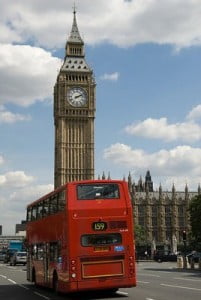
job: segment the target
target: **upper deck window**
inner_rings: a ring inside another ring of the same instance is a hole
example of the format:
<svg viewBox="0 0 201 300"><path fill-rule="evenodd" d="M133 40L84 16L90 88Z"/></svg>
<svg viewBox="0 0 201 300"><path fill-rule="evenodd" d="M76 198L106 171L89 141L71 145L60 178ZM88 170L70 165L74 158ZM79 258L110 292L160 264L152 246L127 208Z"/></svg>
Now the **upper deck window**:
<svg viewBox="0 0 201 300"><path fill-rule="evenodd" d="M118 184L108 183L110 184L79 184L77 187L77 196L78 200L85 200L104 199L119 199L120 197L119 192L119 188Z"/></svg>
<svg viewBox="0 0 201 300"><path fill-rule="evenodd" d="M65 210L65 200L66 202L65 195L65 190L63 190L61 191L56 193L47 198L41 200L36 203L34 203L27 208L27 221L33 221L46 217L50 215L53 215L57 213Z"/></svg>

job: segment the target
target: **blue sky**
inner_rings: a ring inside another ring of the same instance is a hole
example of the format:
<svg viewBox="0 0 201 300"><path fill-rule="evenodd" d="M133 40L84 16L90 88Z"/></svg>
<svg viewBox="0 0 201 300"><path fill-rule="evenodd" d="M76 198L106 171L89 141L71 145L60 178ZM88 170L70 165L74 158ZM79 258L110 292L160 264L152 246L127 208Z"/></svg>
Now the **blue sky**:
<svg viewBox="0 0 201 300"><path fill-rule="evenodd" d="M95 149L95 169L96 177L104 171L107 176L109 171L112 178L122 178L131 172L134 181L138 182L139 176L145 177L146 170L150 170L156 191L161 182L164 190L171 190L173 182L177 191L183 191L186 183L191 191L196 191L201 179L201 64L201 2L190 0L160 0L135 0L131 1L115 0L100 0L96 1L84 0L76 0L78 28L84 40L87 63L93 68L97 85L96 90ZM53 189L54 155L53 87L64 56L64 47L72 25L73 16L72 11L73 1L56 0L0 1L0 146L0 222L3 226L3 234L14 234L15 224L25 218L25 208L28 203Z"/></svg>

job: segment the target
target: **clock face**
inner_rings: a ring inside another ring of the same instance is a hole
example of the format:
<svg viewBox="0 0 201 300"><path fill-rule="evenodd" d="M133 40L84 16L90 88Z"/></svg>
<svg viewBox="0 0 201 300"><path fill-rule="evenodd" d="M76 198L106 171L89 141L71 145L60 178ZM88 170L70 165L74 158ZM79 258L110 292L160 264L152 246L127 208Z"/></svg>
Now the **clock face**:
<svg viewBox="0 0 201 300"><path fill-rule="evenodd" d="M67 97L68 101L72 106L76 107L80 107L85 105L87 101L87 95L85 90L79 87L74 87L76 88L71 88L67 93Z"/></svg>

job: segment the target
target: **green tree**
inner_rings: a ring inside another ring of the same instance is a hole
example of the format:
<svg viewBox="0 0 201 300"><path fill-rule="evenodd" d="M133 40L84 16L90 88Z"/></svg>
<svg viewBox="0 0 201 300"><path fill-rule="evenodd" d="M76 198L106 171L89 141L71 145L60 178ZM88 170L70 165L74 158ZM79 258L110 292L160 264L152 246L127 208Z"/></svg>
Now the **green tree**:
<svg viewBox="0 0 201 300"><path fill-rule="evenodd" d="M146 244L146 234L145 230L142 226L138 225L135 225L135 242L137 246L144 245Z"/></svg>
<svg viewBox="0 0 201 300"><path fill-rule="evenodd" d="M197 245L201 246L201 195L196 195L192 200L189 207L190 215L190 219L191 227L192 233L191 231L192 238Z"/></svg>

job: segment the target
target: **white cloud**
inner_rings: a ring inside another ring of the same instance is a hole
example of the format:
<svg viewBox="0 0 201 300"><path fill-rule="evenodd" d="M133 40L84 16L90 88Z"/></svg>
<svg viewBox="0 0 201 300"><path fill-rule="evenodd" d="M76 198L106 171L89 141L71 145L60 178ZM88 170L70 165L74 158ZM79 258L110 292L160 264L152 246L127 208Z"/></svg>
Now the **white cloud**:
<svg viewBox="0 0 201 300"><path fill-rule="evenodd" d="M101 80L116 81L117 81L119 77L119 73L117 72L116 72L109 74L107 73L103 74L100 78Z"/></svg>
<svg viewBox="0 0 201 300"><path fill-rule="evenodd" d="M163 149L157 152L149 153L141 149L133 149L129 146L124 144L117 143L112 145L108 148L104 150L104 158L111 161L115 165L123 166L129 170L134 170L139 173L143 172L148 169L156 176L184 176L200 178L201 152L201 148L193 148L189 146L178 146L172 149L168 150Z"/></svg>
<svg viewBox="0 0 201 300"><path fill-rule="evenodd" d="M185 189L186 184L190 192L197 192L199 184L200 184L200 178L198 177L193 177L188 175L188 173L187 173L183 175L185 176L175 176L167 177L163 178L162 183L161 181L163 191L168 190L170 191L173 185L174 184L176 191L177 192L184 191Z"/></svg>
<svg viewBox="0 0 201 300"><path fill-rule="evenodd" d="M24 115L16 113L17 114L11 113L13 112L8 111L2 106L0 106L0 123L14 123L20 121L28 121L32 118L28 115Z"/></svg>
<svg viewBox="0 0 201 300"><path fill-rule="evenodd" d="M201 45L201 21L200 17L201 7L201 1L184 0L153 0L149 1L145 0L126 1L120 0L101 0L97 1L85 0L78 0L76 4L78 8L78 25L81 31L85 33L85 41L91 44L104 42L105 41L123 47L150 42L161 44L173 44L176 48L187 47L194 45ZM61 0L58 2L51 0L31 0L27 1L21 0L17 1L13 0L1 1L0 24L2 29L0 32L0 41L4 43L24 43L29 39L37 45L54 48L62 47L65 43L64 38L69 32L66 28L71 28L72 20L72 2Z"/></svg>
<svg viewBox="0 0 201 300"><path fill-rule="evenodd" d="M23 106L27 106L34 103L36 100L42 101L48 98L52 98L53 88L56 78L56 74L61 65L60 59L52 56L51 53L39 48L33 47L26 45L18 45L0 44L0 76L2 79L0 82L0 88L1 92L0 99L0 104L8 103L8 102Z"/></svg>
<svg viewBox="0 0 201 300"><path fill-rule="evenodd" d="M38 199L42 196L54 190L54 186L52 184L48 184L46 185L33 185L31 186L29 185L19 190L14 190L10 195L10 202L12 202L12 209L14 210L19 209L21 205L18 204L20 198L20 202L23 203L23 209L25 204L26 205Z"/></svg>
<svg viewBox="0 0 201 300"><path fill-rule="evenodd" d="M3 234L14 234L15 224L19 223L26 218L26 206L33 201L50 192L54 188L52 184L42 185L38 185L28 184L25 186L18 187L14 186L11 181L6 190L6 186L0 196L0 215L1 225L3 225Z"/></svg>
<svg viewBox="0 0 201 300"><path fill-rule="evenodd" d="M188 119L192 120L201 119L201 104L199 105L198 105L191 110L187 116L187 120Z"/></svg>
<svg viewBox="0 0 201 300"><path fill-rule="evenodd" d="M154 139L161 139L167 142L176 141L181 140L179 141L188 142L193 142L201 140L201 126L197 124L192 121L180 123L170 124L168 124L167 119L168 118L164 118L156 119L149 118L145 120L144 121L132 124L126 127L125 130L128 134L144 137Z"/></svg>
<svg viewBox="0 0 201 300"><path fill-rule="evenodd" d="M12 172L8 172L2 175L0 175L0 186L5 187L5 186L14 187L23 187L25 186L34 180L34 177L27 175L26 175L24 171L10 171Z"/></svg>

